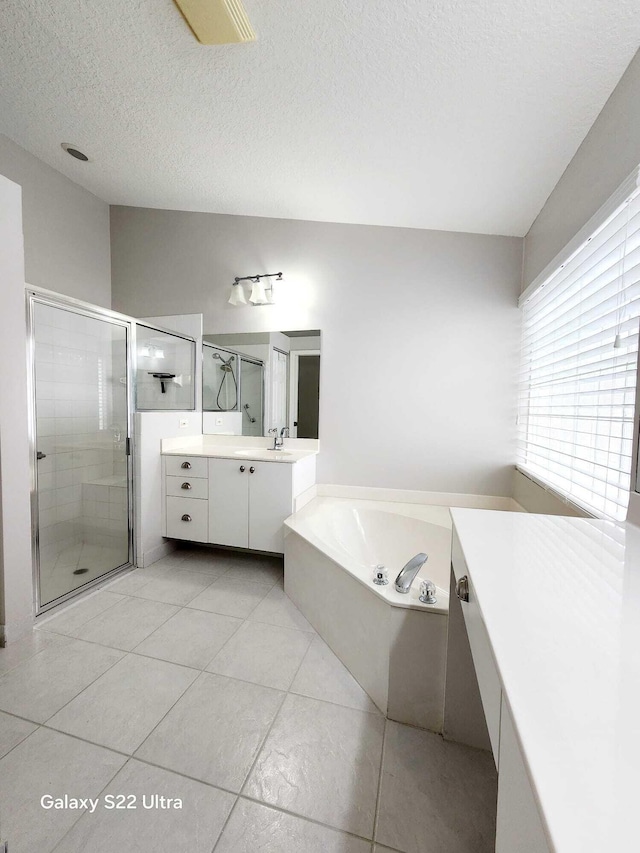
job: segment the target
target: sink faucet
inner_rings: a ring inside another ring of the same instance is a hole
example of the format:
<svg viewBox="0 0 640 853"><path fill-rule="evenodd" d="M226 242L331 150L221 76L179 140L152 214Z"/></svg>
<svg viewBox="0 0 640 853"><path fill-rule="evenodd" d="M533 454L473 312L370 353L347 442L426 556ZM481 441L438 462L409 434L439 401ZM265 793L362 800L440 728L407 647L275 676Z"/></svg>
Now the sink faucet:
<svg viewBox="0 0 640 853"><path fill-rule="evenodd" d="M395 588L399 593L408 594L412 584L421 567L425 564L428 559L428 555L424 553L419 553L406 563L395 579Z"/></svg>
<svg viewBox="0 0 640 853"><path fill-rule="evenodd" d="M289 427L283 427L278 436L278 432L277 428L268 429L269 434L273 434L274 438L274 446L268 449L275 451L283 449L285 433L287 438L289 435Z"/></svg>

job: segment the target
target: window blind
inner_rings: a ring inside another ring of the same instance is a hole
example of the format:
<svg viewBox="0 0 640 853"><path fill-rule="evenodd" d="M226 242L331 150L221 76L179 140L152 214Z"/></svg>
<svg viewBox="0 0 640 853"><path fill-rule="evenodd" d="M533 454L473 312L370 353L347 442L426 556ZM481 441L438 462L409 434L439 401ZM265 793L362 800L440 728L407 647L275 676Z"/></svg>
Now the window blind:
<svg viewBox="0 0 640 853"><path fill-rule="evenodd" d="M625 199L579 247L524 301L518 412L518 467L595 515L621 519L625 518L630 488L640 305L640 188L634 188Z"/></svg>

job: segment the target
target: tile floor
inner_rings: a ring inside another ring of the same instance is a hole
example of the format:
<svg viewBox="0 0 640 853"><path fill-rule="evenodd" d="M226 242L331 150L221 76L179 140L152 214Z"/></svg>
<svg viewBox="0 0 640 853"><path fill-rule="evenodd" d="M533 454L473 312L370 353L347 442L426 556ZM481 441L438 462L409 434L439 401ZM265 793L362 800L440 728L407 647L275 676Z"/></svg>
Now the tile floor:
<svg viewBox="0 0 640 853"><path fill-rule="evenodd" d="M106 853L113 850L142 853L159 849L192 853L480 853L493 851L496 775L490 755L442 740L439 736L386 720L285 594L281 560L202 549L178 551L147 569L137 570L40 625L33 635L0 652L0 837L9 840L11 853ZM102 798L97 810L43 810L39 798L43 795ZM143 797L153 794L182 799L182 810L142 808ZM137 809L107 810L105 796L136 795Z"/></svg>

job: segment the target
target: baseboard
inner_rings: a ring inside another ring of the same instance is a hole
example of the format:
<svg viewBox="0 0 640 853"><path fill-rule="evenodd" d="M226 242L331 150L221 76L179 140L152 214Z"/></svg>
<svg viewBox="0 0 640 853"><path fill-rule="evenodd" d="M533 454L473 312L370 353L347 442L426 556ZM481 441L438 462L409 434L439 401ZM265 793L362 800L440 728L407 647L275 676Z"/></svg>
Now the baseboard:
<svg viewBox="0 0 640 853"><path fill-rule="evenodd" d="M162 543L142 553L142 555L138 557L138 567L141 568L147 567L167 556L171 553L176 550L176 543L171 540L167 540Z"/></svg>

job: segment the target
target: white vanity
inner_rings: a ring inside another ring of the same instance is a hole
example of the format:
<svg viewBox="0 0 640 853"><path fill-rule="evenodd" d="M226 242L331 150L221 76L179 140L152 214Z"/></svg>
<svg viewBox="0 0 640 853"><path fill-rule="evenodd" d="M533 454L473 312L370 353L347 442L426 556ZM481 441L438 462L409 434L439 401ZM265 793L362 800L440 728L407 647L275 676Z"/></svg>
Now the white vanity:
<svg viewBox="0 0 640 853"><path fill-rule="evenodd" d="M255 439L252 446L240 437L225 441L222 437L199 436L182 443L177 440L163 443L162 460L163 506L163 535L169 538L270 552L284 553L284 521L296 508L296 500L316 483L316 449L300 448L300 441L279 451L269 450L266 440Z"/></svg>
<svg viewBox="0 0 640 853"><path fill-rule="evenodd" d="M595 853L640 850L636 819L640 742L638 736L640 713L640 529L599 520L463 509L452 509L454 527L452 573L459 595L451 598L444 736L481 746L488 734L477 725L484 718L498 773L496 853Z"/></svg>

